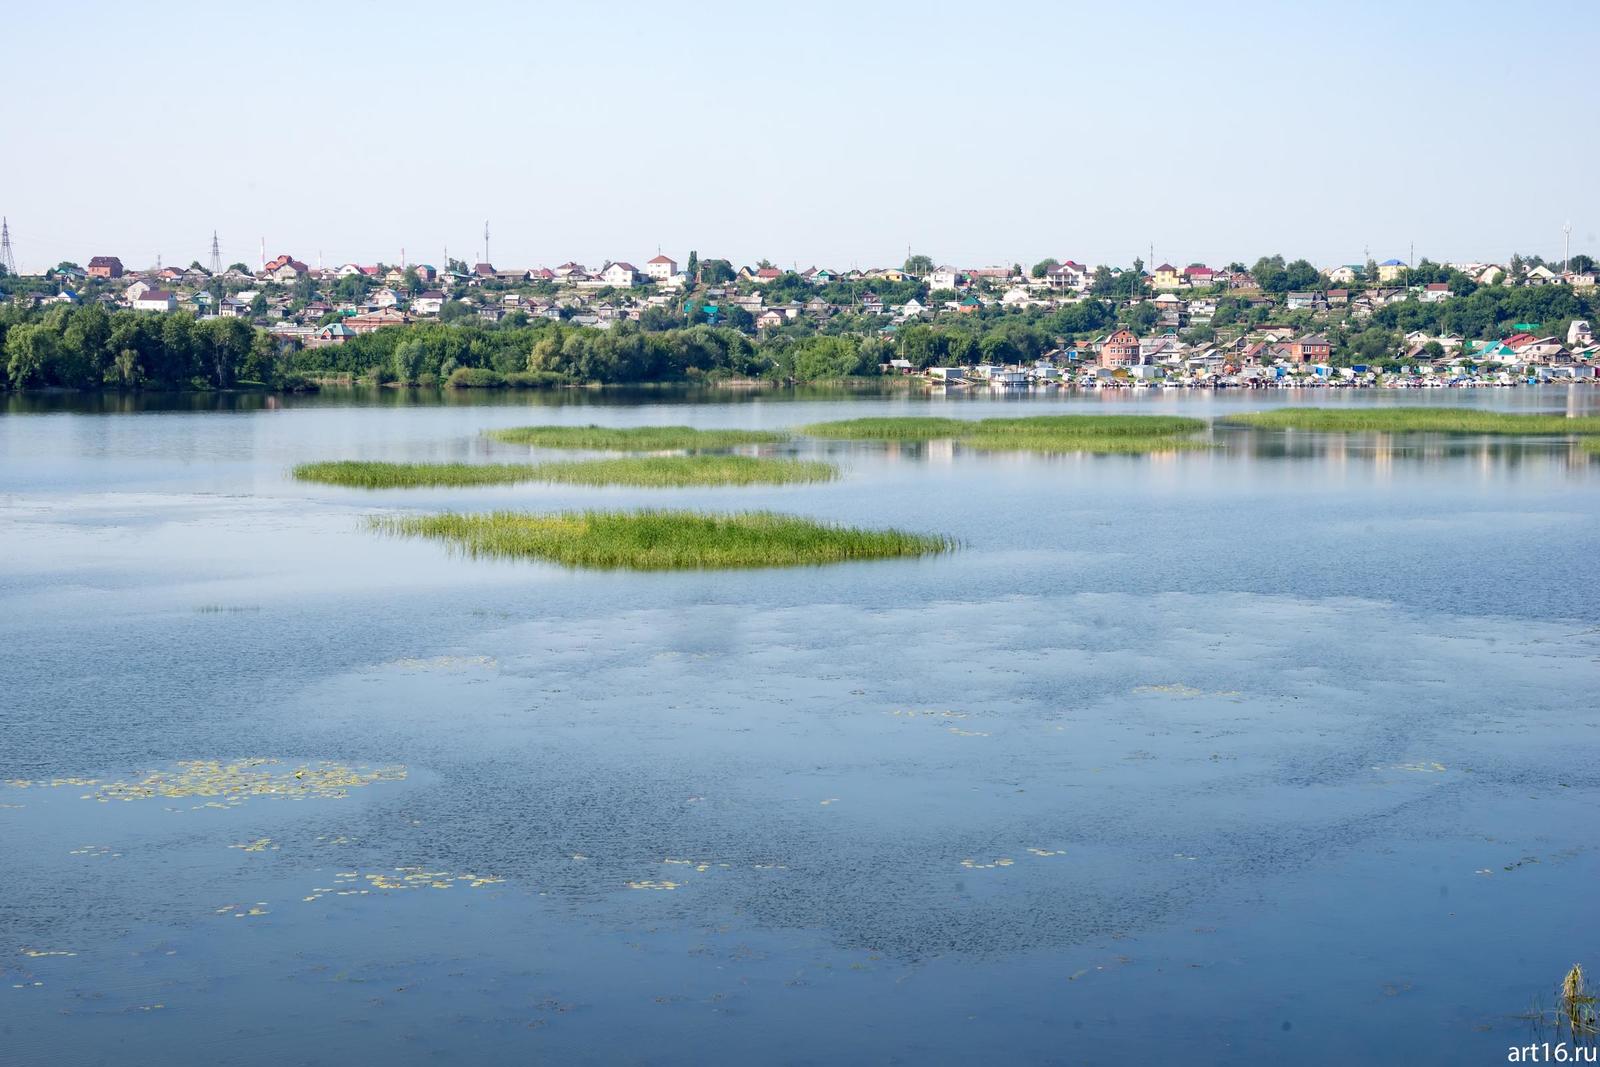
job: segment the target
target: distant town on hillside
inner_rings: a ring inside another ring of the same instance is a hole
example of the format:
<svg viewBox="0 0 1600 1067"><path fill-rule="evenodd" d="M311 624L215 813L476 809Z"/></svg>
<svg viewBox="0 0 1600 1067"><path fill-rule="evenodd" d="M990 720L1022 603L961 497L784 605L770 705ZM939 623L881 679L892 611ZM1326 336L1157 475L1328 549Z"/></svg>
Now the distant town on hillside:
<svg viewBox="0 0 1600 1067"><path fill-rule="evenodd" d="M748 265L697 254L527 267L461 260L317 263L288 252L223 265L213 236L211 261L132 267L112 248L33 274L16 273L7 224L0 293L13 334L6 347L9 387L163 384L223 387L247 380L307 382L329 372L387 380L481 384L619 381L718 375L799 380L856 374L921 375L948 387L973 383L1252 384L1311 375L1335 383L1369 384L1379 374L1491 381L1593 379L1600 355L1590 328L1596 310L1596 262L1583 253L1552 261L1531 254L1496 263L1390 258L1321 265L1271 254L1248 264L1094 264L1052 257L1030 264L957 266L914 252L898 265L843 269L820 265L786 270L765 259ZM184 364L151 340L66 359L46 333L67 337L61 309L99 308L109 316L143 313L181 314L197 326L226 320L247 326L231 371L210 373L199 356ZM427 330L416 334L420 351L395 352L401 332L431 324L475 331L488 339L470 352ZM650 339L701 327L720 340L698 353L688 337ZM254 335L255 367L246 369L245 339ZM348 345L356 348L339 358L321 350ZM615 333L610 342L582 341L598 333Z"/></svg>

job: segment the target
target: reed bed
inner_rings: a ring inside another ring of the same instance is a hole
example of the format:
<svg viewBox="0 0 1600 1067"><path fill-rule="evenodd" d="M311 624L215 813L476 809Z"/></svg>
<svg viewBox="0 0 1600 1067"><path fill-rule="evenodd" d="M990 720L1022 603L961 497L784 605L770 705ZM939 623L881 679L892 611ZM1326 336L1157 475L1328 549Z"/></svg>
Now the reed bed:
<svg viewBox="0 0 1600 1067"><path fill-rule="evenodd" d="M788 439L788 434L782 432L738 429L700 429L684 426L653 426L628 428L541 425L487 431L487 435L502 442L546 448L586 449L604 451L663 451L724 449L740 445L778 442Z"/></svg>
<svg viewBox="0 0 1600 1067"><path fill-rule="evenodd" d="M838 468L827 462L717 454L704 455L625 457L545 464L536 468L539 481L582 485L658 488L798 484L828 481L838 477Z"/></svg>
<svg viewBox="0 0 1600 1067"><path fill-rule="evenodd" d="M823 462L727 455L633 457L533 464L397 463L357 461L338 461L304 464L293 468L296 479L354 488L373 489L429 487L459 487L536 482L597 486L623 486L658 488L808 483L830 480L838 476L837 467Z"/></svg>
<svg viewBox="0 0 1600 1067"><path fill-rule="evenodd" d="M291 471L297 480L354 488L375 489L446 486L463 487L532 481L538 466L525 464L411 463L363 461L325 461L298 465Z"/></svg>
<svg viewBox="0 0 1600 1067"><path fill-rule="evenodd" d="M1205 450L1213 447L1211 441L1178 435L1112 436L1087 436L1070 434L1031 433L1023 436L1004 434L980 434L959 438L960 443L966 447L987 451L1020 451L1048 453L1144 454L1148 453Z"/></svg>
<svg viewBox="0 0 1600 1067"><path fill-rule="evenodd" d="M952 439L971 447L986 450L1061 452L1134 453L1210 447L1206 442L1184 437L1206 429L1204 420L1174 416L1148 415L1060 415L1056 416L1007 417L966 420L936 417L867 418L818 423L800 427L800 433L823 438L866 440L915 440Z"/></svg>
<svg viewBox="0 0 1600 1067"><path fill-rule="evenodd" d="M423 516L371 518L373 528L386 533L443 540L472 557L545 560L573 567L651 571L662 570L778 567L919 556L953 550L954 544L949 538L890 529L865 529L827 524L796 516L765 512L706 514L679 510L589 511L545 514L506 511L478 514L446 513Z"/></svg>
<svg viewBox="0 0 1600 1067"><path fill-rule="evenodd" d="M1222 422L1268 429L1298 429L1333 432L1420 432L1499 435L1600 434L1600 416L1567 417L1560 414L1524 414L1453 408L1415 407L1387 407L1383 408L1286 408L1227 416Z"/></svg>

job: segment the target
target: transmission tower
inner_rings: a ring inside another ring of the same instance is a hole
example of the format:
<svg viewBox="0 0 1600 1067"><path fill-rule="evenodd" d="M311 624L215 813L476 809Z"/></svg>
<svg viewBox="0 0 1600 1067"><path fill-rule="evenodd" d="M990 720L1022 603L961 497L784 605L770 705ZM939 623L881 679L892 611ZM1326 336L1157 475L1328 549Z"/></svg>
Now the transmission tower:
<svg viewBox="0 0 1600 1067"><path fill-rule="evenodd" d="M4 218L0 218L0 265L7 274L17 274L12 244L9 232L8 222Z"/></svg>
<svg viewBox="0 0 1600 1067"><path fill-rule="evenodd" d="M490 238L489 223L486 219L484 226L484 263L491 263L489 243Z"/></svg>
<svg viewBox="0 0 1600 1067"><path fill-rule="evenodd" d="M219 241L216 231L214 230L210 253L210 273L215 276L221 273L221 261Z"/></svg>

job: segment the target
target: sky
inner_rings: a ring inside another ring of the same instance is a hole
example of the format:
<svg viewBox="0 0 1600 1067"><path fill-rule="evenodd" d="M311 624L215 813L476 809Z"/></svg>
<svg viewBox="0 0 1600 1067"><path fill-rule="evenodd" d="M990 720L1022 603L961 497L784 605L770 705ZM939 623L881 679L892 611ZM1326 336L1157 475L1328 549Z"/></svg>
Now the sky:
<svg viewBox="0 0 1600 1067"><path fill-rule="evenodd" d="M841 269L901 263L909 248L960 268L1054 258L1106 263L1225 263L1277 252L1324 266L1390 257L1505 261L1514 250L1559 258L1568 221L1573 252L1600 253L1600 141L1594 136L1600 82L1588 67L1600 44L1600 10L1592 0L1510 5L1475 0L1308 3L836 2L781 4L321 2L128 4L18 4L3 20L8 107L0 139L0 203L22 271L117 254L129 268L207 260L214 229L226 264L287 252L311 264L480 257L487 219L492 259L501 269L670 255Z"/></svg>

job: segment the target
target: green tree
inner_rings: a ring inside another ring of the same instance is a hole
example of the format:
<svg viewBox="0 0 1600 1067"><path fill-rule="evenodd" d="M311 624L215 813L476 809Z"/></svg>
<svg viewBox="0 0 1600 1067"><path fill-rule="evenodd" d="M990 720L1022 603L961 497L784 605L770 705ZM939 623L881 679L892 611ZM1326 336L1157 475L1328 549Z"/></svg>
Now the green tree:
<svg viewBox="0 0 1600 1067"><path fill-rule="evenodd" d="M697 251L692 250L689 254L686 266L686 273L688 285L692 287L698 283L699 262Z"/></svg>
<svg viewBox="0 0 1600 1067"><path fill-rule="evenodd" d="M922 254L910 254L905 261L902 269L909 274L920 276L930 273L935 267L932 257Z"/></svg>
<svg viewBox="0 0 1600 1067"><path fill-rule="evenodd" d="M1050 270L1059 266L1059 261L1053 258L1047 258L1035 264L1031 269L1031 276L1036 279L1041 279L1045 278Z"/></svg>
<svg viewBox="0 0 1600 1067"><path fill-rule="evenodd" d="M28 323L9 328L6 337L7 376L13 388L21 388L41 381L58 356L59 342L56 334L45 325L38 323Z"/></svg>
<svg viewBox="0 0 1600 1067"><path fill-rule="evenodd" d="M732 281L737 277L737 273L727 259L708 259L700 265L701 280L704 284L714 286L724 284Z"/></svg>

